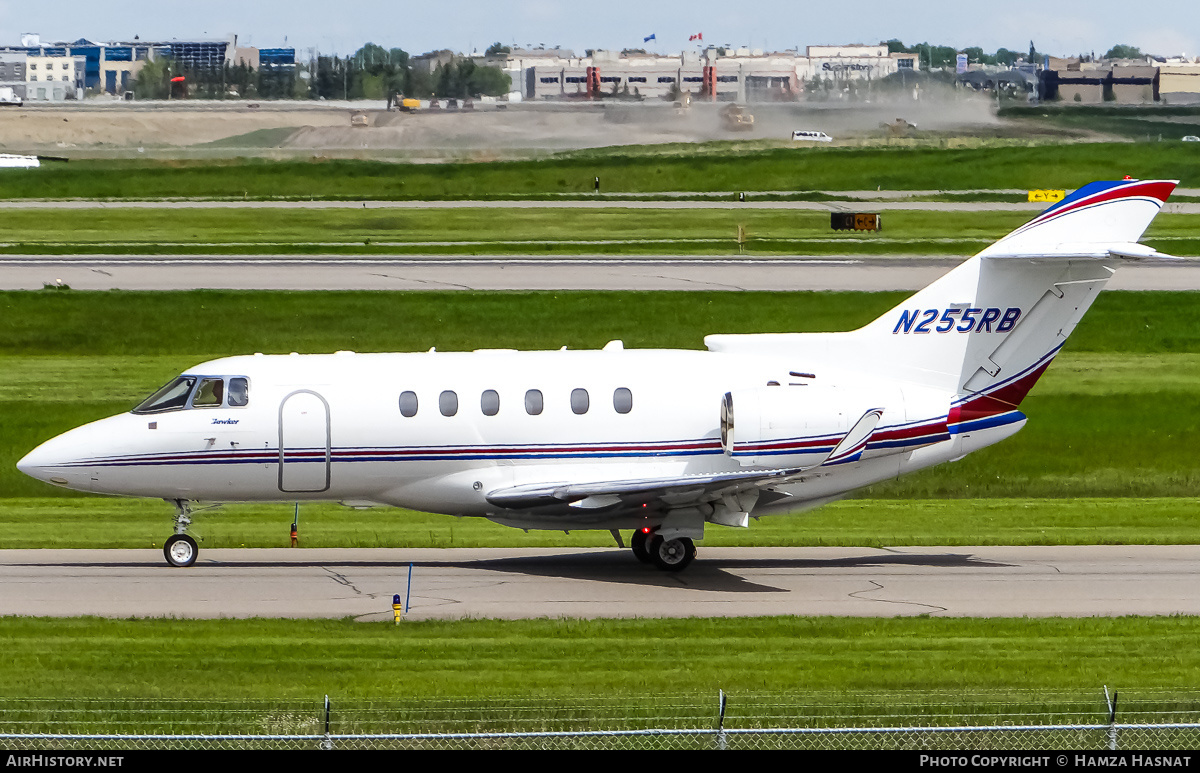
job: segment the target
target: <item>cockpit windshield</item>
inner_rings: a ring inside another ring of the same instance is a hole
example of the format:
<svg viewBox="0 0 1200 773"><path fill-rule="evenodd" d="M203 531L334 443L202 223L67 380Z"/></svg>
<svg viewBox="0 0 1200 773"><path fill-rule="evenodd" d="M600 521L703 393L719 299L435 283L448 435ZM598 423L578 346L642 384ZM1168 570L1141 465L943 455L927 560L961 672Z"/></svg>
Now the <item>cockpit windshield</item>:
<svg viewBox="0 0 1200 773"><path fill-rule="evenodd" d="M241 407L248 405L248 379L244 377L217 377L182 375L171 381L132 410L133 414L147 414L194 408Z"/></svg>
<svg viewBox="0 0 1200 773"><path fill-rule="evenodd" d="M197 379L193 376L179 376L157 391L131 411L136 414L155 413L180 409L186 406L188 397Z"/></svg>

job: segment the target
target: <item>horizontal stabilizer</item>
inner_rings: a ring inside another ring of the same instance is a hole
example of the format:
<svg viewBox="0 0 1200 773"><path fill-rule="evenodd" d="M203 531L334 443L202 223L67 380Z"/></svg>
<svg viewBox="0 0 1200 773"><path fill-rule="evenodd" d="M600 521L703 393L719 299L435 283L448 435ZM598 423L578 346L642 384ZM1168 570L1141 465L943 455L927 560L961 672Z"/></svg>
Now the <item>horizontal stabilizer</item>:
<svg viewBox="0 0 1200 773"><path fill-rule="evenodd" d="M1127 179L1119 181L1096 182L1085 185L980 253L980 257L1043 255L1047 250L1059 255L1059 245L1079 245L1084 238L1094 250L1136 243L1164 204L1178 181L1144 181Z"/></svg>
<svg viewBox="0 0 1200 773"><path fill-rule="evenodd" d="M1012 251L988 250L985 257L992 259L1063 260L1071 259L1168 260L1183 260L1178 257L1159 252L1155 249L1139 243L1077 243L1071 244L1065 243L1020 251Z"/></svg>

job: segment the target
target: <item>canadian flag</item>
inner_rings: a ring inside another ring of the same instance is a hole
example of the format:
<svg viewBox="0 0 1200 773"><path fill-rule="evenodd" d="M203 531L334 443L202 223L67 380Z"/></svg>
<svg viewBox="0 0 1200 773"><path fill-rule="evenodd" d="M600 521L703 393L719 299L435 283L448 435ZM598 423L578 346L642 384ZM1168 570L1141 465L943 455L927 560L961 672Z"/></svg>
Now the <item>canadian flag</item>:
<svg viewBox="0 0 1200 773"><path fill-rule="evenodd" d="M703 37L702 33L698 33L690 36L688 41L698 41L696 40L702 41Z"/></svg>

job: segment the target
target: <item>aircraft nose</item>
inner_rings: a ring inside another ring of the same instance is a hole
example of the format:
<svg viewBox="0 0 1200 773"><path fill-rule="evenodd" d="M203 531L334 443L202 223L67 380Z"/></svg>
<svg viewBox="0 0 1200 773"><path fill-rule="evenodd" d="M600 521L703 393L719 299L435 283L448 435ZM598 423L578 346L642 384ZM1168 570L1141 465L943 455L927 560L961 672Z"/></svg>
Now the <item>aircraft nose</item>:
<svg viewBox="0 0 1200 773"><path fill-rule="evenodd" d="M41 465L37 448L20 459L16 465L18 470L23 473L32 477L37 477L36 471Z"/></svg>
<svg viewBox="0 0 1200 773"><path fill-rule="evenodd" d="M66 435L61 435L36 447L17 462L17 469L28 476L55 485L72 488L83 488L90 477L83 471L73 468L72 463L77 461L77 450L70 441L65 440Z"/></svg>

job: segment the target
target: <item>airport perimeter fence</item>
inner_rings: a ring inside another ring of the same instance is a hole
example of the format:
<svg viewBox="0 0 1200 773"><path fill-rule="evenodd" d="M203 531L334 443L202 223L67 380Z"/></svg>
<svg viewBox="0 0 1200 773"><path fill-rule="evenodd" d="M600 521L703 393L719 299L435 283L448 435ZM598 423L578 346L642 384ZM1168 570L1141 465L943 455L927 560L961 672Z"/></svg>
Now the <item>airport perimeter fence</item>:
<svg viewBox="0 0 1200 773"><path fill-rule="evenodd" d="M1200 693L1151 692L1117 706L1116 696L1004 696L1009 702L984 702L966 695L920 695L899 704L894 696L802 700L794 695L770 694L624 697L616 700L460 701L325 701L5 700L0 715L0 749L7 751L71 751L276 749L283 750L469 749L722 750L879 750L955 752L982 751L1184 751L1200 749Z"/></svg>

